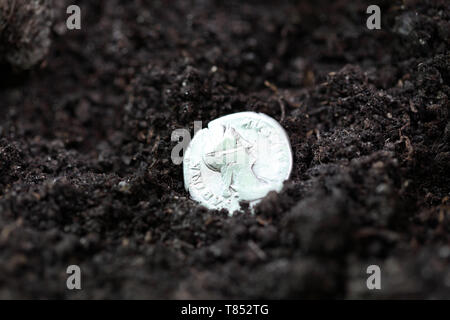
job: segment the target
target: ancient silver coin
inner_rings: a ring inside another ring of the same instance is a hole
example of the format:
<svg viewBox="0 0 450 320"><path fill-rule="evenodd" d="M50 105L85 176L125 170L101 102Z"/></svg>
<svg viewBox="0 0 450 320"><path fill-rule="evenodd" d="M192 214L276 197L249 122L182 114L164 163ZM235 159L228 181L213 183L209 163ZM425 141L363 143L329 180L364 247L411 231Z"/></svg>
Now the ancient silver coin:
<svg viewBox="0 0 450 320"><path fill-rule="evenodd" d="M210 209L227 209L230 214L240 209L240 201L249 203L251 208L262 199L271 191L280 192L283 186L283 182L289 178L292 168L292 152L288 136L278 122L265 114L252 112L241 112L228 115L211 121L207 127L197 132L186 150L183 161L184 181L186 189L189 191L191 198Z"/></svg>

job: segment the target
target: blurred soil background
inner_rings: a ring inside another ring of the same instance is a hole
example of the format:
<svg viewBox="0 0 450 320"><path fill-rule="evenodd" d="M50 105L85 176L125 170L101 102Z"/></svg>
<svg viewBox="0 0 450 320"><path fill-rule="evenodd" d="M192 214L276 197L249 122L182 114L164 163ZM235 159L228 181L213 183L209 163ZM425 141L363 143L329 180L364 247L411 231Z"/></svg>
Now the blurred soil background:
<svg viewBox="0 0 450 320"><path fill-rule="evenodd" d="M97 1L1 0L0 11L0 298L65 298L69 299L136 298L179 299L258 298L450 298L450 84L450 2L446 0L362 1L141 1L101 0ZM182 166L172 164L170 153L176 143L171 141L171 131L182 127L193 131L193 122L200 119L204 125L217 117L240 111L264 112L279 121L289 134L294 154L293 174L280 194L271 193L257 208L255 216L243 211L231 217L225 212L209 211L190 200L183 184ZM82 269L82 291L66 290L66 268L73 263ZM82 11L82 30L66 30L66 7L71 4L78 4ZM382 30L366 29L366 9L370 3L381 6ZM366 267L375 263L381 267L381 290L366 289Z"/></svg>

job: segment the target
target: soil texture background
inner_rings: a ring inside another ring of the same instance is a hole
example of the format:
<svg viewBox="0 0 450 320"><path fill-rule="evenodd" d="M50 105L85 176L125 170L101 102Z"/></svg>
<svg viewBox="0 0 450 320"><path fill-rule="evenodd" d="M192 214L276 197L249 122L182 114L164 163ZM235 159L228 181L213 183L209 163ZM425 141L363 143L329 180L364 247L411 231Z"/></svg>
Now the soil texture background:
<svg viewBox="0 0 450 320"><path fill-rule="evenodd" d="M445 0L349 1L152 1L132 0L66 1L32 0L24 13L24 1L16 0L16 7L3 7L0 30L0 298L104 299L121 298L177 299L258 298L450 298L450 2ZM174 129L187 128L193 133L193 121L202 121L204 126L217 117L240 111L263 112L280 122L289 135L294 155L293 173L280 194L271 193L257 207L254 215L244 211L229 218L227 212L209 211L191 200L184 188L182 166L173 164L170 155L175 144L170 138ZM78 264L82 271L82 291L66 290L66 266ZM67 5L78 4L82 11L82 30L66 30ZM367 290L367 266L375 264L381 267L382 290ZM368 4L379 4L382 16L381 30L367 30Z"/></svg>

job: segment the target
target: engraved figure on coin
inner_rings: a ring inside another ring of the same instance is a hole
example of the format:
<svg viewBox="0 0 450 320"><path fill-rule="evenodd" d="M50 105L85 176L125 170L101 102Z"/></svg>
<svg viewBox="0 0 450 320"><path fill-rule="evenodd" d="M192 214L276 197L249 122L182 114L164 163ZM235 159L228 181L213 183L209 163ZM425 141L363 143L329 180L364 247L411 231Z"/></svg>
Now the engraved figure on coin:
<svg viewBox="0 0 450 320"><path fill-rule="evenodd" d="M260 177L254 172L253 168L257 160L257 152L255 145L242 137L232 126L218 125L210 128L212 139L215 143L208 146L203 154L202 159L208 169L220 173L223 186L223 192L222 197L229 198L233 196L245 201L251 201L259 199L263 197L270 191L274 189L274 184L280 184L275 181Z"/></svg>

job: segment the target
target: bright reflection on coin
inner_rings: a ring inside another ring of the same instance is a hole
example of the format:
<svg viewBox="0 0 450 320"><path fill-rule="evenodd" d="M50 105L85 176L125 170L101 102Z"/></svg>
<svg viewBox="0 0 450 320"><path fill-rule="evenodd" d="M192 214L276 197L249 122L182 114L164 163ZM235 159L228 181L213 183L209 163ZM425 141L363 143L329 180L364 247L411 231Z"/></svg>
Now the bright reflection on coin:
<svg viewBox="0 0 450 320"><path fill-rule="evenodd" d="M292 168L292 153L290 144L287 134L277 121L262 113L242 112L225 116L209 122L208 127L197 132L187 149L183 161L184 183L192 198L210 209L227 209L230 214L240 209L240 201L248 202L251 208L271 191L281 191L284 181L288 179Z"/></svg>

